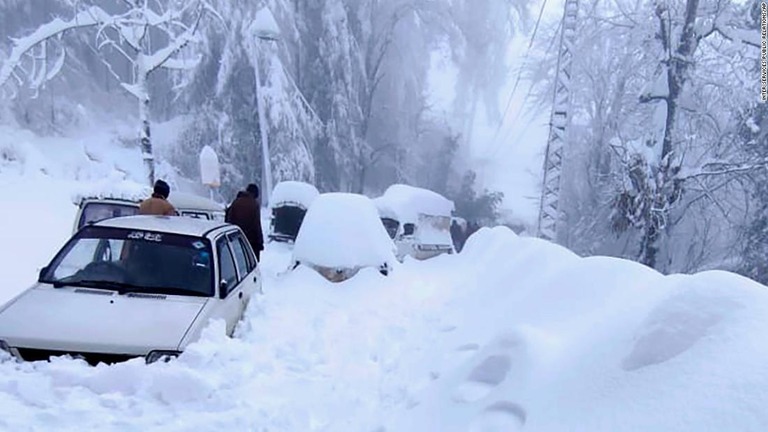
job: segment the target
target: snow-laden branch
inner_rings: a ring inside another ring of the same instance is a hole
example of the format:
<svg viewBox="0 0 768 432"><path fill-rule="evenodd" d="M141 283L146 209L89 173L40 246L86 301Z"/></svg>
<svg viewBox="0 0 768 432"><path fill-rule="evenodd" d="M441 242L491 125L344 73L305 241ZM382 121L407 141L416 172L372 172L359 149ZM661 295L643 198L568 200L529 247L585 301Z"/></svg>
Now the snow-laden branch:
<svg viewBox="0 0 768 432"><path fill-rule="evenodd" d="M740 174L747 173L763 169L768 169L768 158L761 160L737 163L721 162L710 162L703 164L700 168L692 170L682 171L676 177L681 180L686 180L703 177L712 176L718 176L730 174Z"/></svg>
<svg viewBox="0 0 768 432"><path fill-rule="evenodd" d="M169 45L157 51L149 56L144 56L143 63L146 74L150 74L155 70L170 61L172 57L192 41L194 40L196 31L203 14L203 9L201 8L198 12L193 26L189 28L170 42Z"/></svg>
<svg viewBox="0 0 768 432"><path fill-rule="evenodd" d="M25 37L18 39L14 39L14 46L9 56L2 64L0 68L0 86L3 86L13 74L15 69L19 67L23 57L36 46L47 40L62 34L70 30L100 25L110 21L112 17L99 7L92 6L87 9L80 12L71 19L67 21L57 18L48 23L41 26L31 34Z"/></svg>

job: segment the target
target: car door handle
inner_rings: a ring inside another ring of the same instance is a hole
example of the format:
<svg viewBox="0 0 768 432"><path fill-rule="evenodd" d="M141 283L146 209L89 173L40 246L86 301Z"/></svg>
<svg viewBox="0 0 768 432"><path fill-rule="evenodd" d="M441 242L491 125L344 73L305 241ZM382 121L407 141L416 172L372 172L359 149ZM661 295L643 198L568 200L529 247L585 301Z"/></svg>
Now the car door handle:
<svg viewBox="0 0 768 432"><path fill-rule="evenodd" d="M238 294L238 298L241 299L243 298L243 293L241 290Z"/></svg>

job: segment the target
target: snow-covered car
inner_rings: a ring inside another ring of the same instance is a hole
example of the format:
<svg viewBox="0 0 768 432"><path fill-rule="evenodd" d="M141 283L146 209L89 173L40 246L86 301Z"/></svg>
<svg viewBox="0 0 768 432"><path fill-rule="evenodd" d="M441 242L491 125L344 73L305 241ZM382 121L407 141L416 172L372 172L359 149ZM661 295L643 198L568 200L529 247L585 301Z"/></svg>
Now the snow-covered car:
<svg viewBox="0 0 768 432"><path fill-rule="evenodd" d="M253 294L261 291L260 271L255 255L241 230L236 226L219 222L187 218L155 216L130 216L110 219L82 227L40 272L38 282L0 308L0 348L22 360L35 361L61 355L81 356L92 365L101 362L112 363L143 356L148 363L181 353L188 344L198 339L210 319L224 319L228 334L232 333Z"/></svg>
<svg viewBox="0 0 768 432"><path fill-rule="evenodd" d="M389 187L382 196L374 200L382 224L397 246L397 256L400 261L407 255L417 259L427 259L445 253L454 253L453 241L450 232L454 202L431 190L400 184L396 184Z"/></svg>
<svg viewBox="0 0 768 432"><path fill-rule="evenodd" d="M288 243L293 243L295 240L308 209L319 194L315 186L307 183L295 181L283 181L276 185L270 197L270 227L268 238L273 241Z"/></svg>
<svg viewBox="0 0 768 432"><path fill-rule="evenodd" d="M351 278L363 268L373 267L386 276L392 271L397 260L395 254L396 248L381 222L373 202L366 196L347 193L326 193L318 196L311 205L304 219L295 242L293 252L294 267L302 265L312 268L332 282L338 282Z"/></svg>
<svg viewBox="0 0 768 432"><path fill-rule="evenodd" d="M141 199L149 195L132 196L123 194L109 194L100 196L77 196L74 203L79 207L72 232L76 232L86 224L100 221L108 218L134 215L138 214ZM224 207L220 204L207 198L188 193L173 191L167 199L176 209L179 216L218 221L224 221Z"/></svg>

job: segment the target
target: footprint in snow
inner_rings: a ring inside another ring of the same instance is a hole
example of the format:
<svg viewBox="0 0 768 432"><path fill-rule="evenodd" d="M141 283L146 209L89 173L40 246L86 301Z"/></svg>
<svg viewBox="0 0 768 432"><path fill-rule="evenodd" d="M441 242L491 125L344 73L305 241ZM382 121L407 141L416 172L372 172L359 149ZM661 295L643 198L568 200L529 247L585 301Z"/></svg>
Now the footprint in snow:
<svg viewBox="0 0 768 432"><path fill-rule="evenodd" d="M507 376L512 366L512 362L509 356L504 354L498 354L487 357L471 371L466 381L461 384L454 395L454 400L458 402L475 402L487 396L492 390L503 382Z"/></svg>
<svg viewBox="0 0 768 432"><path fill-rule="evenodd" d="M499 401L488 406L478 415L470 425L468 432L510 432L522 430L526 422L527 416L526 410L518 404L507 401Z"/></svg>
<svg viewBox="0 0 768 432"><path fill-rule="evenodd" d="M530 368L527 337L518 331L503 334L492 342L478 357L480 361L471 370L464 381L458 386L453 394L453 401L461 403L473 403L485 398L505 381L509 379L510 374L514 369L517 381L524 379L526 370ZM474 344L468 344L458 348L474 353L480 349Z"/></svg>

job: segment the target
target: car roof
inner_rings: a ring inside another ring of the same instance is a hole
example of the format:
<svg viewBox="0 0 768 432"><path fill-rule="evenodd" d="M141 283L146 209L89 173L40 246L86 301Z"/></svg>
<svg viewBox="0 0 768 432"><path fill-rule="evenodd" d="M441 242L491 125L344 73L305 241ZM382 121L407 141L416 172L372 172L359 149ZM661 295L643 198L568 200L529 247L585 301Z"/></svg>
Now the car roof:
<svg viewBox="0 0 768 432"><path fill-rule="evenodd" d="M118 228L162 232L174 234L202 237L215 230L228 226L229 224L219 221L215 221L185 217L173 216L135 215L107 219L93 224L93 226Z"/></svg>
<svg viewBox="0 0 768 432"><path fill-rule="evenodd" d="M178 209L188 210L192 209L213 212L224 212L224 206L208 198L193 194L181 192L171 192L167 200Z"/></svg>
<svg viewBox="0 0 768 432"><path fill-rule="evenodd" d="M224 212L224 206L208 198L193 194L182 192L177 192L173 191L167 199L177 210L196 210L206 212ZM83 202L104 202L117 203L134 206L138 206L145 197L131 196L122 196L118 194L112 195L79 197L78 206Z"/></svg>

